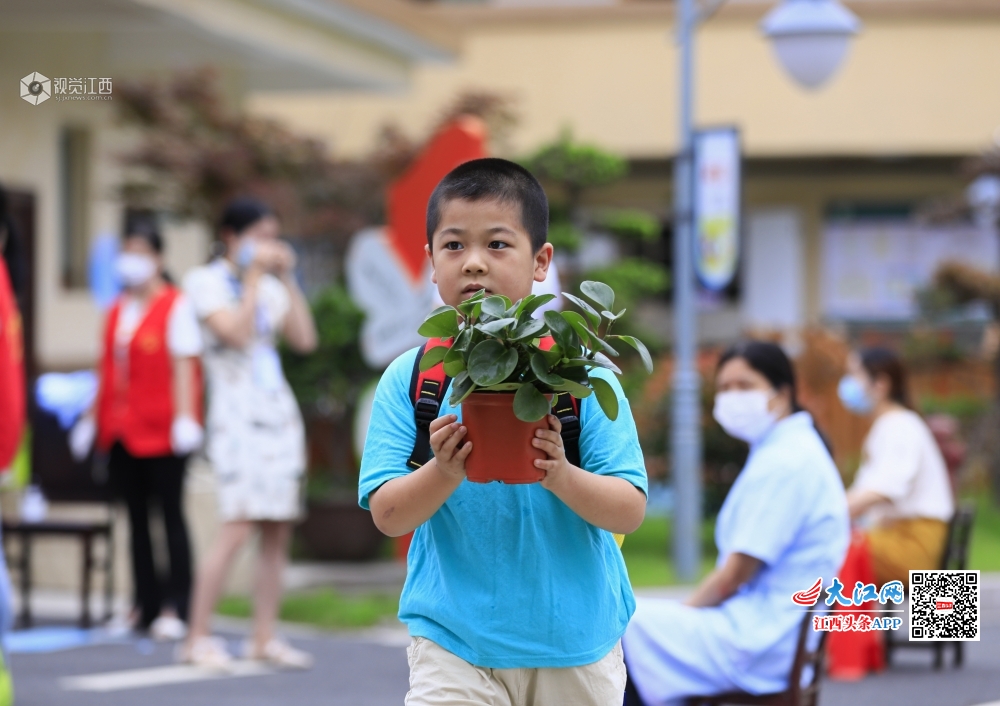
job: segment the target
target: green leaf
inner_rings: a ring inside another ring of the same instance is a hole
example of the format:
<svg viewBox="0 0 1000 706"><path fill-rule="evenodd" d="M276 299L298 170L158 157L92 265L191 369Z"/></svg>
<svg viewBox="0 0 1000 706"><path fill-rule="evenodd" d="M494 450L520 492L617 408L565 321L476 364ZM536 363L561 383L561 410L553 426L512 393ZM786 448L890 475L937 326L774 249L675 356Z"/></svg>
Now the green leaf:
<svg viewBox="0 0 1000 706"><path fill-rule="evenodd" d="M612 321L618 320L623 316L627 309L623 309L616 314L606 310L603 310L601 313L603 316Z"/></svg>
<svg viewBox="0 0 1000 706"><path fill-rule="evenodd" d="M590 362L595 365L611 370L619 375L623 373L618 366L611 361L607 356L599 352L595 352L593 358Z"/></svg>
<svg viewBox="0 0 1000 706"><path fill-rule="evenodd" d="M650 353L644 344L638 339L632 336L621 335L617 335L612 338L620 339L637 350L641 357L647 373L652 373L653 369L653 364Z"/></svg>
<svg viewBox="0 0 1000 706"><path fill-rule="evenodd" d="M469 358L468 371L471 378L480 388L500 383L512 373L518 363L518 354L516 349L508 349L499 340L489 339L478 344L473 350Z"/></svg>
<svg viewBox="0 0 1000 706"><path fill-rule="evenodd" d="M596 344L593 348L595 349L599 349L606 354L617 357L619 356L619 352L604 340L597 337L593 337L592 342Z"/></svg>
<svg viewBox="0 0 1000 706"><path fill-rule="evenodd" d="M613 308L615 295L613 290L606 283L587 280L580 285L581 292L590 299L598 304L605 309L609 310Z"/></svg>
<svg viewBox="0 0 1000 706"><path fill-rule="evenodd" d="M553 337L562 350L567 352L572 351L580 346L579 338L567 319L562 316L560 312L550 311L544 312L544 319Z"/></svg>
<svg viewBox="0 0 1000 706"><path fill-rule="evenodd" d="M476 304L482 300L485 296L485 288L475 293L470 297L461 303L457 307L466 318L470 317L472 314Z"/></svg>
<svg viewBox="0 0 1000 706"><path fill-rule="evenodd" d="M426 350L421 359L419 365L420 371L425 372L439 363L444 359L451 349L445 346L436 346Z"/></svg>
<svg viewBox="0 0 1000 706"><path fill-rule="evenodd" d="M589 376L587 367L591 361L582 358L587 362L578 366L561 365L551 371L559 375L568 380L574 381L584 385L589 383Z"/></svg>
<svg viewBox="0 0 1000 706"><path fill-rule="evenodd" d="M522 384L514 396L513 405L515 416L523 422L535 422L544 418L550 412L550 402L533 384Z"/></svg>
<svg viewBox="0 0 1000 706"><path fill-rule="evenodd" d="M601 315L585 301L571 294L563 292L563 296L570 300L570 301L583 310L587 317L595 328L601 325Z"/></svg>
<svg viewBox="0 0 1000 706"><path fill-rule="evenodd" d="M452 307L448 306L443 306L430 313L418 330L418 332L421 336L430 338L434 337L443 338L449 338L457 335L459 331L458 326L458 311Z"/></svg>
<svg viewBox="0 0 1000 706"><path fill-rule="evenodd" d="M455 377L452 383L449 404L453 407L457 406L473 392L477 387L466 370Z"/></svg>
<svg viewBox="0 0 1000 706"><path fill-rule="evenodd" d="M482 305L482 311L484 315L490 316L496 319L500 319L504 318L507 309L509 305L505 297L497 296L490 296L483 300Z"/></svg>
<svg viewBox="0 0 1000 706"><path fill-rule="evenodd" d="M594 376L591 380L591 384L601 408L607 417L612 421L616 421L619 411L619 404L616 392L612 386L604 379Z"/></svg>
<svg viewBox="0 0 1000 706"><path fill-rule="evenodd" d="M457 349L453 346L444 357L443 366L446 375L453 378L466 369L466 364L463 355L464 351Z"/></svg>
<svg viewBox="0 0 1000 706"><path fill-rule="evenodd" d="M553 373L549 372L549 365L545 357L539 350L531 354L530 361L531 370L540 381L548 385L558 385L565 381L563 378Z"/></svg>
<svg viewBox="0 0 1000 706"><path fill-rule="evenodd" d="M490 335L495 336L510 326L517 323L517 319L513 318L503 318L500 319L481 324L476 324L475 328L484 333Z"/></svg>
<svg viewBox="0 0 1000 706"><path fill-rule="evenodd" d="M465 327L456 338L451 347L451 350L455 350L463 352L467 351L471 342L473 333L473 327Z"/></svg>
<svg viewBox="0 0 1000 706"><path fill-rule="evenodd" d="M541 295L532 295L530 300L527 296L519 307L517 315L519 319L523 315L531 315L539 308L552 300L556 299L556 295L552 294L545 294Z"/></svg>
<svg viewBox="0 0 1000 706"><path fill-rule="evenodd" d="M544 329L546 325L544 321L532 318L518 325L510 335L509 338L514 341L519 341L534 337Z"/></svg>
<svg viewBox="0 0 1000 706"><path fill-rule="evenodd" d="M579 313L572 311L566 311L561 314L570 324L577 333L585 346L589 346L589 342L597 338L596 334L589 329L586 319Z"/></svg>
<svg viewBox="0 0 1000 706"><path fill-rule="evenodd" d="M590 396L593 391L591 388L581 384L572 380L564 379L560 385L553 386L556 391L563 392L568 392L574 397L581 399Z"/></svg>
<svg viewBox="0 0 1000 706"><path fill-rule="evenodd" d="M557 344L547 351L540 351L545 358L549 366L550 367L555 366L563 357L563 352L561 347Z"/></svg>

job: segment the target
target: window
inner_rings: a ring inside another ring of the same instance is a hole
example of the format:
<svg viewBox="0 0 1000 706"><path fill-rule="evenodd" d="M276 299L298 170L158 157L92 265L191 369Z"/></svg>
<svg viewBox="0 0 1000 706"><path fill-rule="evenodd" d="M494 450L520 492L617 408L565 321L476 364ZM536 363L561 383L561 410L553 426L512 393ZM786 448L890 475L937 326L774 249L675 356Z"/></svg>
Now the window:
<svg viewBox="0 0 1000 706"><path fill-rule="evenodd" d="M60 159L62 214L61 221L62 240L61 257L61 272L63 285L68 288L85 288L87 284L87 273L89 234L90 166L91 138L89 129L78 127L68 127L63 129L60 140Z"/></svg>

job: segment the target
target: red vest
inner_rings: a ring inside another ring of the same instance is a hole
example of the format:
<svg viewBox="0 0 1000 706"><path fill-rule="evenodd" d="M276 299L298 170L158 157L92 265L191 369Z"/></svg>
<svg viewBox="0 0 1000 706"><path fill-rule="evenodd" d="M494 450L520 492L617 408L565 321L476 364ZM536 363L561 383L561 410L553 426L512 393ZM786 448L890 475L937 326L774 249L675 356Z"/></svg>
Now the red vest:
<svg viewBox="0 0 1000 706"><path fill-rule="evenodd" d="M26 406L23 352L22 323L8 275L5 260L0 256L0 470L8 468L17 452L25 423Z"/></svg>
<svg viewBox="0 0 1000 706"><path fill-rule="evenodd" d="M120 441L130 454L137 457L151 457L171 455L170 433L174 415L172 358L167 341L169 316L179 291L166 285L150 303L144 317L137 327L127 348L127 364L122 367L117 359L115 338L121 306L120 298L114 305L107 318L101 367L101 387L98 400L98 448L108 450L115 441ZM200 422L201 392L200 366L196 364L193 395L195 416Z"/></svg>

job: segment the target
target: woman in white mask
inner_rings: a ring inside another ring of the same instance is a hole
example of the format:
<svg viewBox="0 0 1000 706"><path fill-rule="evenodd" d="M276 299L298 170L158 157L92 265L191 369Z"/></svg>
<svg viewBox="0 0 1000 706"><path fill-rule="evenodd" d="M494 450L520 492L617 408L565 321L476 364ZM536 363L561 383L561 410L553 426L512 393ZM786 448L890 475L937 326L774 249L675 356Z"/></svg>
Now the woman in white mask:
<svg viewBox="0 0 1000 706"><path fill-rule="evenodd" d="M243 656L284 667L307 668L313 659L273 634L281 595L281 579L293 522L301 516L301 481L306 465L304 428L297 403L283 373L276 347L280 338L299 354L314 351L318 339L309 306L295 279L295 253L280 239L279 220L263 202L246 197L233 200L224 210L220 225L220 240L225 254L189 273L183 285L195 305L206 343L204 362L208 393L207 454L215 472L222 527L197 573L189 638L180 652L182 661L213 668L226 669L231 659L223 640L210 636L210 618L236 553L255 534L259 535L259 557L252 638L244 645Z"/></svg>
<svg viewBox="0 0 1000 706"><path fill-rule="evenodd" d="M99 372L100 384L94 413L86 414L71 432L71 449L78 460L88 455L96 432L98 448L109 454L109 474L114 487L127 503L130 525L132 572L134 591L133 627L161 639L179 639L184 636L191 588L191 550L183 512L183 488L187 458L202 442L200 365L197 360L203 345L194 310L185 296L165 278L163 264L163 243L152 214L133 212L126 220L126 235L115 268L124 291L108 312ZM169 559L169 572L165 580L157 576L149 526L149 504L161 507Z"/></svg>
<svg viewBox="0 0 1000 706"><path fill-rule="evenodd" d="M684 603L662 599L637 598L637 610L622 641L629 675L625 706L662 706L682 703L686 697L740 691L761 694L786 690L800 625L806 614L790 600L793 593L809 588L820 576L827 587L843 562L850 538L846 496L837 470L809 414L798 407L793 367L784 352L773 343L751 342L734 346L721 357L716 373L714 417L728 434L751 444L748 460L725 499L716 523L717 565Z"/></svg>
<svg viewBox="0 0 1000 706"><path fill-rule="evenodd" d="M864 442L861 465L848 492L848 501L852 519L865 526L872 566L879 584L896 579L908 585L909 571L939 568L947 534L947 524L954 511L954 502L945 462L931 431L921 417L910 408L904 367L896 354L884 348L871 348L849 355L846 374L841 381L838 392L842 403L854 414L874 417L874 422Z"/></svg>

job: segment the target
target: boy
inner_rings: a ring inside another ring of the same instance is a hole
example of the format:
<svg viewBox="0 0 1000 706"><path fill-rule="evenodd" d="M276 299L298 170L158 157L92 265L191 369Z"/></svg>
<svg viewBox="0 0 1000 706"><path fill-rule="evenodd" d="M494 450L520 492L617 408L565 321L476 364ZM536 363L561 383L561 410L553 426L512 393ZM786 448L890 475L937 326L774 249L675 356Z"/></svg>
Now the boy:
<svg viewBox="0 0 1000 706"><path fill-rule="evenodd" d="M566 461L558 418L549 416L550 430L539 430L533 442L548 458L535 462L547 475L534 485L475 484L465 481L465 460L475 451L471 443L460 444L466 431L445 398L438 418L430 424L431 460L414 471L407 467L417 431L408 387L417 351L409 351L393 361L378 385L362 463L359 492L361 506L369 508L380 531L395 537L415 529L399 614L413 638L408 651L410 686L406 706L498 705L509 706L620 706L626 678L619 640L635 607L622 556L611 533L631 533L643 520L648 484L630 408L614 375L597 369L618 393L620 411L616 422L609 421L592 396L581 401L580 469ZM427 206L427 251L442 301L454 306L481 289L517 300L531 293L532 281L544 281L554 248L547 241L548 203L540 184L522 167L502 159L479 159L458 166L438 184Z"/></svg>

